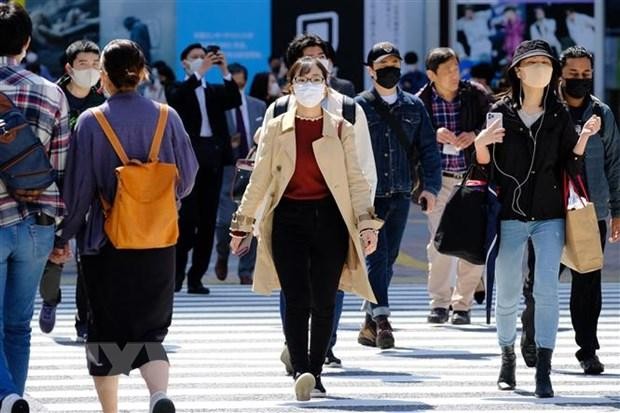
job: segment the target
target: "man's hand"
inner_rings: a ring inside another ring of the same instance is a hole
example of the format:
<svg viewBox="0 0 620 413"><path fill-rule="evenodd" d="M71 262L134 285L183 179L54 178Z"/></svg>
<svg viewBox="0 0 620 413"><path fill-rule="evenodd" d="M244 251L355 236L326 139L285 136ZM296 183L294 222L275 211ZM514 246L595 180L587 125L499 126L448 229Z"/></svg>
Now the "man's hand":
<svg viewBox="0 0 620 413"><path fill-rule="evenodd" d="M218 53L214 55L213 62L214 64L218 65L222 75L222 77L226 77L229 74L227 61L225 56L223 52L219 51L218 52Z"/></svg>
<svg viewBox="0 0 620 413"><path fill-rule="evenodd" d="M474 142L476 138L476 134L473 132L461 132L457 137L457 142L456 146L458 150L462 150L472 145Z"/></svg>
<svg viewBox="0 0 620 413"><path fill-rule="evenodd" d="M610 234L609 241L610 243L614 243L620 241L620 217L614 217L616 218L611 218L610 225Z"/></svg>
<svg viewBox="0 0 620 413"><path fill-rule="evenodd" d="M54 248L48 259L50 261L54 263L59 265L64 264L69 261L72 255L70 247L68 243L64 247L60 248Z"/></svg>
<svg viewBox="0 0 620 413"><path fill-rule="evenodd" d="M437 129L436 136L437 142L443 144L450 144L456 146L458 145L458 141L456 136L453 132L448 129L444 127L442 127Z"/></svg>
<svg viewBox="0 0 620 413"><path fill-rule="evenodd" d="M422 199L426 200L426 209L422 210L427 214L433 211L434 208L436 203L436 196L431 193L427 191L422 191L422 192L419 197L419 201L422 205Z"/></svg>

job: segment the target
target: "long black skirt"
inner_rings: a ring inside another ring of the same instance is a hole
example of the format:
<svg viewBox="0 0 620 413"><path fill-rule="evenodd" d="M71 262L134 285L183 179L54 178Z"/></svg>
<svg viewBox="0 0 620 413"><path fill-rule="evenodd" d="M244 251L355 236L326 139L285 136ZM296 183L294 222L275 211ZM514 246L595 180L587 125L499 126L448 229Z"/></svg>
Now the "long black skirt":
<svg viewBox="0 0 620 413"><path fill-rule="evenodd" d="M86 350L89 373L93 376L110 376L129 373L132 369L138 368L150 361L160 360L169 361L162 344L171 323L173 307L175 271L175 247L143 250L117 250L108 243L100 251L99 255L81 256L86 287L90 306L90 312Z"/></svg>

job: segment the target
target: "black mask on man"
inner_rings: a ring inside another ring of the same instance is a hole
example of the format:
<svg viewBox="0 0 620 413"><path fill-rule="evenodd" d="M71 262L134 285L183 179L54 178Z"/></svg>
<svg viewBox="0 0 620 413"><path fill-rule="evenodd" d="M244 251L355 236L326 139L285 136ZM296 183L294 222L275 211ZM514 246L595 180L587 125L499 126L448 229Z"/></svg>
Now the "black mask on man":
<svg viewBox="0 0 620 413"><path fill-rule="evenodd" d="M593 86L593 79L564 79L564 89L567 94L574 98L579 99L583 98L590 94Z"/></svg>
<svg viewBox="0 0 620 413"><path fill-rule="evenodd" d="M380 69L376 70L376 80L379 85L387 89L390 89L397 85L400 80L401 74L400 68L396 67L385 67Z"/></svg>

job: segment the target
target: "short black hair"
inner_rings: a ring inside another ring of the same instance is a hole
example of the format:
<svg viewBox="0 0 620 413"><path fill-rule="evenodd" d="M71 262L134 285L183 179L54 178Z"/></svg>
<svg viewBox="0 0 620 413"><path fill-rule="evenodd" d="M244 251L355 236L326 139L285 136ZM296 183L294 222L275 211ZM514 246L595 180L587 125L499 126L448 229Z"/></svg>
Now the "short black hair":
<svg viewBox="0 0 620 413"><path fill-rule="evenodd" d="M418 62L418 54L413 51L409 51L411 52L407 52L404 57L404 60L406 64L417 64Z"/></svg>
<svg viewBox="0 0 620 413"><path fill-rule="evenodd" d="M15 56L21 54L32 33L32 22L28 13L23 7L13 2L9 2L8 4L0 3L0 40L0 56Z"/></svg>
<svg viewBox="0 0 620 413"><path fill-rule="evenodd" d="M95 43L91 41L87 40L78 40L69 45L65 51L64 58L64 62L73 65L73 64L79 53L91 53L99 55L101 54L99 46Z"/></svg>
<svg viewBox="0 0 620 413"><path fill-rule="evenodd" d="M485 62L481 62L471 67L470 74L472 78L478 78L485 79L489 83L491 82L495 74L493 67L490 63Z"/></svg>
<svg viewBox="0 0 620 413"><path fill-rule="evenodd" d="M560 67L564 67L567 63L567 59L576 58L588 58L591 64L592 68L594 67L594 57L592 53L582 46L573 46L568 48L562 52L559 59Z"/></svg>
<svg viewBox="0 0 620 413"><path fill-rule="evenodd" d="M181 61L185 60L190 52L194 49L202 49L206 54L207 52L206 48L201 44L199 43L194 43L189 45L181 52L180 57Z"/></svg>
<svg viewBox="0 0 620 413"><path fill-rule="evenodd" d="M228 69L231 74L242 73L243 73L244 77L247 82L248 78L248 73L247 68L239 63L232 63L228 65Z"/></svg>
<svg viewBox="0 0 620 413"><path fill-rule="evenodd" d="M303 57L303 49L316 46L321 48L327 58L328 52L326 42L319 36L315 34L300 34L293 39L289 45L286 52L286 62L287 67L291 67L299 58Z"/></svg>
<svg viewBox="0 0 620 413"><path fill-rule="evenodd" d="M330 60L335 63L336 59L336 52L331 43L327 42L325 42L325 49L326 58Z"/></svg>
<svg viewBox="0 0 620 413"><path fill-rule="evenodd" d="M440 47L430 50L427 56L425 64L427 69L432 71L436 73L439 66L444 63L454 58L460 63L459 57L453 49L446 47Z"/></svg>

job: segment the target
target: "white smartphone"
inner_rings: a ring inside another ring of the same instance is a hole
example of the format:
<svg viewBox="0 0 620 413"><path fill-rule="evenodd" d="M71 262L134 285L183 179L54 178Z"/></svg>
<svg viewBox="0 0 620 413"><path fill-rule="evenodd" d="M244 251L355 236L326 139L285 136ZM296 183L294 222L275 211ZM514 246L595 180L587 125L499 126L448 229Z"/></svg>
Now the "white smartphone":
<svg viewBox="0 0 620 413"><path fill-rule="evenodd" d="M488 112L486 116L486 126L487 128L494 122L498 119L499 119L499 127L502 128L503 126L503 114L498 112Z"/></svg>

